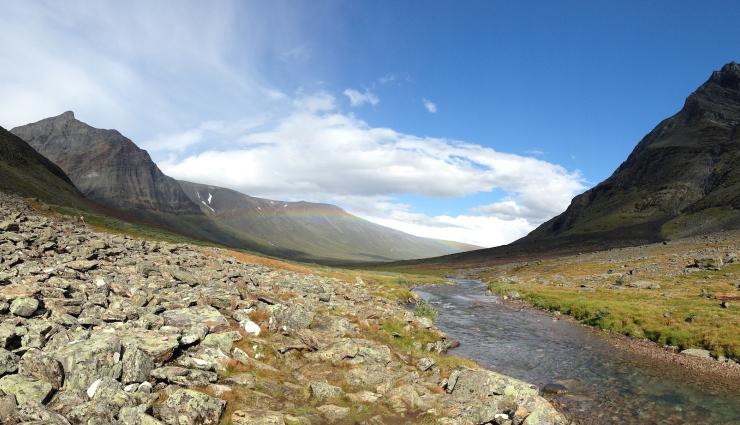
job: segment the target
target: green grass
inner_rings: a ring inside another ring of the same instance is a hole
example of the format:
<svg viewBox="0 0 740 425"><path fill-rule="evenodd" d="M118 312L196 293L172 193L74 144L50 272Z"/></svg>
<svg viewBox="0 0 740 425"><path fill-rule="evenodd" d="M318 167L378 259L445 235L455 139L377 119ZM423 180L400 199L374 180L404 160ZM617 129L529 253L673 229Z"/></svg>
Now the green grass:
<svg viewBox="0 0 740 425"><path fill-rule="evenodd" d="M424 317L429 319L433 321L437 320L438 313L431 304L426 300L420 300L416 305L413 311L417 317Z"/></svg>
<svg viewBox="0 0 740 425"><path fill-rule="evenodd" d="M616 290L598 286L592 290L583 290L576 286L559 286L539 284L530 282L513 284L496 281L489 283L489 289L500 296L515 289L526 300L536 307L569 315L583 323L608 331L639 338L645 338L660 344L674 346L684 349L697 347L710 350L714 355L740 359L740 311L732 302L729 309L720 308L718 300L699 296L702 286L709 288L709 293L730 289L726 282L720 281L721 274L740 270L740 264L725 268L720 272L709 272L698 275L683 276L659 283L664 287L659 290L642 290L631 288ZM697 285L696 281L703 278L710 283Z"/></svg>

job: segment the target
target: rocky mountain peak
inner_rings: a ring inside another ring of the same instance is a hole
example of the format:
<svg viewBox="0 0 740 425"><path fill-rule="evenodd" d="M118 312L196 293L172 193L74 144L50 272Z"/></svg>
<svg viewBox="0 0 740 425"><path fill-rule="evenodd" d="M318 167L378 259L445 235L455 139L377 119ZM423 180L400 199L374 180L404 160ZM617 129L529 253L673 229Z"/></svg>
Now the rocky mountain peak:
<svg viewBox="0 0 740 425"><path fill-rule="evenodd" d="M62 120L67 121L74 120L76 119L73 111L66 111L60 115L57 117L55 117L59 120Z"/></svg>
<svg viewBox="0 0 740 425"><path fill-rule="evenodd" d="M720 70L714 72L708 82L716 84L724 88L732 90L740 90L740 64L733 61L724 65Z"/></svg>

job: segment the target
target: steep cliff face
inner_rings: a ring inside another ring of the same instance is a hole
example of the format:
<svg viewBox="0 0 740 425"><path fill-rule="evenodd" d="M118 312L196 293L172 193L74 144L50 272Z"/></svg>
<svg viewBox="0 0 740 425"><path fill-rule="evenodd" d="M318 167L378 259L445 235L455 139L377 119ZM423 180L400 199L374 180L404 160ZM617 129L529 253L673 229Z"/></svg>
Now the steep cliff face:
<svg viewBox="0 0 740 425"><path fill-rule="evenodd" d="M12 132L27 142L41 154L55 163L67 174L78 189L88 198L108 207L130 211L144 211L174 214L201 214L199 209L186 195L175 180L163 174L145 151L139 148L130 140L115 130L97 129L77 120L72 112L66 112L61 115L12 129Z"/></svg>
<svg viewBox="0 0 740 425"><path fill-rule="evenodd" d="M524 241L563 237L593 236L600 233L606 238L648 241L726 229L740 226L740 65L732 62L712 74L709 80L688 97L683 108L675 115L663 121L640 142L622 165L605 181L575 198L565 212L544 224L527 236Z"/></svg>

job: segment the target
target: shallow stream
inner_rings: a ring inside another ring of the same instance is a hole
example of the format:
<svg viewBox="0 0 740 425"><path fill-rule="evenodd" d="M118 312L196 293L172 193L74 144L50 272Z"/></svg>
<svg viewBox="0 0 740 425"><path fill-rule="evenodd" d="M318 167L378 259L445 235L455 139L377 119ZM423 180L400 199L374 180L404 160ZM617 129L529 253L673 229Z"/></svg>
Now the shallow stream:
<svg viewBox="0 0 740 425"><path fill-rule="evenodd" d="M542 386L548 383L561 383L569 389L567 394L549 396L569 417L580 423L595 424L740 424L740 384L731 388L712 379L690 377L674 364L649 358L644 355L620 348L599 333L568 320L555 320L548 314L530 309L520 309L501 302L498 297L487 294L481 282L470 280L456 280L454 284L418 288L416 292L435 306L440 314L436 325L451 337L460 341L462 345L450 353L470 358L490 369Z"/></svg>

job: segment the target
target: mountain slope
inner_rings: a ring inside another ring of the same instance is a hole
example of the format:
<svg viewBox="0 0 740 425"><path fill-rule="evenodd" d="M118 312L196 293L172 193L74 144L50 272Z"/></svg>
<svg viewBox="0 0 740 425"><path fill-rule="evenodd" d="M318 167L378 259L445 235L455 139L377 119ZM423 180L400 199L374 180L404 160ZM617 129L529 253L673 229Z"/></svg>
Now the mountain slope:
<svg viewBox="0 0 740 425"><path fill-rule="evenodd" d="M459 244L414 236L367 221L352 215L334 205L303 202L287 202L251 197L229 189L181 181L181 186L192 200L200 205L204 213L221 225L256 238L273 247L310 253L313 257L354 261L383 261L416 258L447 254L476 248L469 245Z"/></svg>
<svg viewBox="0 0 740 425"><path fill-rule="evenodd" d="M740 228L740 65L733 62L724 66L688 97L681 111L660 123L642 139L629 156L608 179L573 199L566 211L543 224L523 238L508 245L418 261L404 263L410 265L453 264L457 266L501 262L635 245L712 232Z"/></svg>
<svg viewBox="0 0 740 425"><path fill-rule="evenodd" d="M608 179L574 199L565 212L544 224L527 236L524 240L533 240L600 233L611 239L629 238L642 239L646 242L689 235L740 226L740 65L732 62L713 74L709 80L688 97L682 110L662 122L641 141L627 159ZM629 235L622 231L630 227Z"/></svg>
<svg viewBox="0 0 740 425"><path fill-rule="evenodd" d="M25 142L0 126L0 191L12 192L31 197L36 197L50 203L65 205L73 205L84 201L82 195L59 167L41 155Z"/></svg>
<svg viewBox="0 0 740 425"><path fill-rule="evenodd" d="M40 153L62 168L82 193L88 198L102 205L126 211L146 211L176 214L200 214L200 209L189 200L175 180L163 174L145 151L139 148L131 141L115 130L97 129L77 120L72 112L66 112L59 116L45 119L38 122L15 128L11 131L27 142Z"/></svg>

